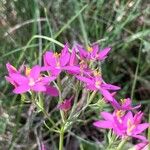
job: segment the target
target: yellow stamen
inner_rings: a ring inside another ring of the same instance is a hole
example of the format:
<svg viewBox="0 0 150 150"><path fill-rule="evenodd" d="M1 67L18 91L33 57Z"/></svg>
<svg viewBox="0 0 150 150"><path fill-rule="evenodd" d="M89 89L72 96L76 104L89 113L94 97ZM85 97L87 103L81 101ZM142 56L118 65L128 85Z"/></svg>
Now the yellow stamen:
<svg viewBox="0 0 150 150"><path fill-rule="evenodd" d="M53 56L56 58L56 66L59 67L60 67L60 62L58 58L59 58L61 54L58 54L56 51Z"/></svg>
<svg viewBox="0 0 150 150"><path fill-rule="evenodd" d="M121 103L124 104L126 103L126 99L120 99Z"/></svg>
<svg viewBox="0 0 150 150"><path fill-rule="evenodd" d="M95 76L101 76L101 73L99 71L95 70L93 72L94 77Z"/></svg>
<svg viewBox="0 0 150 150"><path fill-rule="evenodd" d="M28 67L26 67L25 71L25 75L28 76L29 76L29 75L31 71L32 70Z"/></svg>
<svg viewBox="0 0 150 150"><path fill-rule="evenodd" d="M96 81L95 84L96 87L99 88L101 84L101 81Z"/></svg>
<svg viewBox="0 0 150 150"><path fill-rule="evenodd" d="M86 62L83 60L81 60L79 64L80 65L80 69L83 70L85 67L86 69Z"/></svg>
<svg viewBox="0 0 150 150"><path fill-rule="evenodd" d="M56 51L53 55L55 58L59 58L60 57L60 53L59 55Z"/></svg>
<svg viewBox="0 0 150 150"><path fill-rule="evenodd" d="M121 117L124 116L125 112L126 111L121 110L117 110L116 115L117 117Z"/></svg>
<svg viewBox="0 0 150 150"><path fill-rule="evenodd" d="M130 134L133 130L135 127L135 125L130 121L132 120L128 119L127 124L127 133Z"/></svg>
<svg viewBox="0 0 150 150"><path fill-rule="evenodd" d="M88 46L87 49L88 52L92 52L93 50L93 48Z"/></svg>
<svg viewBox="0 0 150 150"><path fill-rule="evenodd" d="M122 123L121 117L123 117L125 113L125 111L121 110L117 110L116 113L117 118L120 123Z"/></svg>
<svg viewBox="0 0 150 150"><path fill-rule="evenodd" d="M86 61L82 60L78 63L81 65L85 63L85 62Z"/></svg>

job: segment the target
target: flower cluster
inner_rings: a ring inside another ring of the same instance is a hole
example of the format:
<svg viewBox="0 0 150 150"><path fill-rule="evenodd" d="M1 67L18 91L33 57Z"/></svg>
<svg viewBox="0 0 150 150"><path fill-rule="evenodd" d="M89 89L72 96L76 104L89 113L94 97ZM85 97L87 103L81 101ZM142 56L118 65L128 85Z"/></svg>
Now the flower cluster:
<svg viewBox="0 0 150 150"><path fill-rule="evenodd" d="M99 45L95 44L85 49L80 45L78 44L70 50L67 44L66 44L60 53L55 53L52 51L47 51L43 56L43 60L44 64L43 66L35 65L31 69L23 65L17 70L16 68L11 65L12 64L7 63L8 76L6 76L6 80L10 82L14 87L13 93L17 94L21 94L27 92L42 92L46 94L50 94L52 96L58 96L59 94L58 90L53 84L55 80L59 77L61 73L66 72L64 73L75 77L78 81L82 82L84 86L87 90L94 91L101 94L103 96L103 100L112 105L115 110L112 114L107 112L102 112L101 115L104 119L104 120L94 122L94 126L101 128L105 128L112 129L115 134L123 138L126 137L134 137L142 140L142 143L146 143L147 139L140 134L149 127L149 123L141 123L143 114L142 112L138 112L134 115L132 111L140 107L140 105L132 108L132 102L130 98L122 99L120 104L115 98L116 91L122 89L118 86L105 82L102 76L98 63L106 59L111 49L109 46L103 49L99 49ZM69 98L71 99L67 99L60 103L57 107L63 111L67 111L71 109L73 100L72 102L73 97Z"/></svg>
<svg viewBox="0 0 150 150"><path fill-rule="evenodd" d="M41 73L41 67L37 65L33 67L31 69L25 66L21 66L19 70L18 70L9 63L6 64L8 71L8 76L6 76L6 80L10 82L14 87L13 93L14 92L16 94L21 94L29 91L42 92L49 93L54 96L57 96L58 94L58 93L57 89L50 85L50 82L54 81L56 78L56 76L48 76L44 74Z"/></svg>
<svg viewBox="0 0 150 150"><path fill-rule="evenodd" d="M43 58L44 62L44 66L34 65L31 69L29 68L24 65L21 66L18 70L9 63L6 64L8 72L8 76L6 76L6 80L10 82L14 87L13 93L20 94L31 91L40 92L47 92L52 94L53 95L57 95L57 92L55 88L49 84L53 81L63 72L65 72L69 74L73 75L79 80L85 83L86 88L90 90L99 91L104 97L106 101L110 101L110 102L114 101L112 96L111 91L115 91L120 89L120 87L114 85L108 84L104 81L101 75L101 73L96 70L92 70L90 67L90 64L97 60L103 60L107 57L108 53L110 50L110 48L106 48L100 51L98 48L98 44L88 48L86 52L80 45L75 46L70 54L69 49L67 43L62 50L61 53L55 53L51 51L48 51L44 54Z"/></svg>

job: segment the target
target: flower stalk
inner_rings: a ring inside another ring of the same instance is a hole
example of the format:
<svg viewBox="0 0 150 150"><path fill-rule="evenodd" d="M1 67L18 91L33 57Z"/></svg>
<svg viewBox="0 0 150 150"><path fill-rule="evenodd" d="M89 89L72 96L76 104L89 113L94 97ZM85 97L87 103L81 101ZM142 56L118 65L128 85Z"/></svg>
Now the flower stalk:
<svg viewBox="0 0 150 150"><path fill-rule="evenodd" d="M124 138L118 146L116 150L122 150L122 149L126 143L128 139L129 138L125 138L125 140Z"/></svg>
<svg viewBox="0 0 150 150"><path fill-rule="evenodd" d="M63 125L60 131L59 144L59 150L63 150L64 140L64 128Z"/></svg>

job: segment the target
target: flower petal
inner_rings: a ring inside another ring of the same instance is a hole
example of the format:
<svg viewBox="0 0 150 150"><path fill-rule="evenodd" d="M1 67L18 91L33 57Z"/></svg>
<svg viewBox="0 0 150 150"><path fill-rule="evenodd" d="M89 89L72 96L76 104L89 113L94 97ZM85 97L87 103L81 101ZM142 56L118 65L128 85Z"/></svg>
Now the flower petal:
<svg viewBox="0 0 150 150"><path fill-rule="evenodd" d="M50 66L48 65L55 67L57 62L56 58L55 57L53 52L49 51L45 53L44 56L44 62L45 66Z"/></svg>
<svg viewBox="0 0 150 150"><path fill-rule="evenodd" d="M81 60L82 58L86 58L88 54L88 52L84 49L83 48L81 45L77 44L76 47L79 52Z"/></svg>
<svg viewBox="0 0 150 150"><path fill-rule="evenodd" d="M46 91L46 87L40 83L38 83L31 87L31 88L33 91L42 92Z"/></svg>
<svg viewBox="0 0 150 150"><path fill-rule="evenodd" d="M42 68L41 66L41 71L49 71L53 70L54 67L50 66L43 66Z"/></svg>
<svg viewBox="0 0 150 150"><path fill-rule="evenodd" d="M29 76L35 80L39 78L40 73L41 69L40 66L37 65L33 67L30 72Z"/></svg>
<svg viewBox="0 0 150 150"><path fill-rule="evenodd" d="M139 135L130 135L133 137L141 140L147 142L147 140L145 136Z"/></svg>
<svg viewBox="0 0 150 150"><path fill-rule="evenodd" d="M111 121L97 121L92 124L95 126L101 128L105 128L108 129L106 128L111 129L113 128L113 125Z"/></svg>
<svg viewBox="0 0 150 150"><path fill-rule="evenodd" d="M62 70L62 68L54 68L50 71L52 75L57 77L61 72Z"/></svg>
<svg viewBox="0 0 150 150"><path fill-rule="evenodd" d="M145 123L137 125L136 129L134 131L135 134L139 134L145 130L149 127L150 127L150 124L148 123Z"/></svg>
<svg viewBox="0 0 150 150"><path fill-rule="evenodd" d="M20 85L27 84L28 84L28 78L22 75L17 73L14 73L9 76L15 81L13 82L15 82Z"/></svg>
<svg viewBox="0 0 150 150"><path fill-rule="evenodd" d="M67 65L69 61L70 57L70 55L71 54L67 53L66 54L61 56L60 59L60 65L63 66Z"/></svg>
<svg viewBox="0 0 150 150"><path fill-rule="evenodd" d="M44 84L44 85L53 81L56 79L56 76L46 76L45 78L44 76L40 82Z"/></svg>
<svg viewBox="0 0 150 150"><path fill-rule="evenodd" d="M146 146L148 146L148 142L142 142L135 145L135 150L147 150Z"/></svg>
<svg viewBox="0 0 150 150"><path fill-rule="evenodd" d="M112 102L111 103L111 104L114 108L115 109L119 110L122 109L122 106L118 103L116 99L114 98ZM112 94L111 93L111 95L112 95Z"/></svg>
<svg viewBox="0 0 150 150"><path fill-rule="evenodd" d="M113 100L113 98L110 92L107 92L109 91L101 88L99 90L106 100L110 101L111 103Z"/></svg>
<svg viewBox="0 0 150 150"><path fill-rule="evenodd" d="M133 115L131 111L127 111L129 112L124 116L123 121L127 126L128 120L132 121L131 122L131 123L135 123L134 122L133 118L134 119Z"/></svg>
<svg viewBox="0 0 150 150"><path fill-rule="evenodd" d="M74 47L73 49L70 57L69 64L71 66L73 66L78 64L78 60L76 56L76 52Z"/></svg>
<svg viewBox="0 0 150 150"><path fill-rule="evenodd" d="M113 120L113 115L107 112L101 112L101 116L106 120L109 121L113 121L114 119Z"/></svg>
<svg viewBox="0 0 150 150"><path fill-rule="evenodd" d="M46 90L45 93L51 95L51 96L55 96L55 97L59 95L57 88L54 87L50 85L48 86L46 86Z"/></svg>
<svg viewBox="0 0 150 150"><path fill-rule="evenodd" d="M9 74L15 73L19 73L16 68L9 63L7 63L6 66Z"/></svg>
<svg viewBox="0 0 150 150"><path fill-rule="evenodd" d="M12 91L16 94L21 94L26 92L30 90L30 87L27 85L21 85L17 87Z"/></svg>
<svg viewBox="0 0 150 150"><path fill-rule="evenodd" d="M69 47L67 43L64 45L64 47L61 52L61 56L66 55L67 52L68 54L68 49Z"/></svg>
<svg viewBox="0 0 150 150"><path fill-rule="evenodd" d="M97 44L96 44L92 46L93 51L92 52L92 56L95 57L96 57L97 54L99 49L99 45Z"/></svg>
<svg viewBox="0 0 150 150"><path fill-rule="evenodd" d="M67 65L67 63L68 63L70 58L70 54L68 50L68 44L65 44L64 48L62 50L60 58L60 65L63 66Z"/></svg>
<svg viewBox="0 0 150 150"><path fill-rule="evenodd" d="M106 47L108 48L105 48L101 51L99 52L98 59L100 60L104 60L107 56L107 55L111 49L112 48Z"/></svg>
<svg viewBox="0 0 150 150"><path fill-rule="evenodd" d="M102 87L109 90L119 90L121 88L119 86L111 85L113 84L108 84L104 83L103 85L102 83Z"/></svg>
<svg viewBox="0 0 150 150"><path fill-rule="evenodd" d="M9 82L14 86L16 87L17 85L14 81L13 79L8 76L5 76L5 79Z"/></svg>
<svg viewBox="0 0 150 150"><path fill-rule="evenodd" d="M78 78L79 80L85 82L83 83L92 84L94 83L91 79L81 76L76 76L77 80Z"/></svg>
<svg viewBox="0 0 150 150"><path fill-rule="evenodd" d="M78 73L80 72L80 68L76 66L65 66L67 67L62 67L63 70L72 71L74 71Z"/></svg>

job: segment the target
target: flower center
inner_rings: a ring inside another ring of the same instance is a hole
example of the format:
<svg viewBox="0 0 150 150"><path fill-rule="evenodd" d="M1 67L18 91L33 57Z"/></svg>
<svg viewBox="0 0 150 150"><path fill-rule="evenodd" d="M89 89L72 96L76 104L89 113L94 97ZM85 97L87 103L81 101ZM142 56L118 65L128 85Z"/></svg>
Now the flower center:
<svg viewBox="0 0 150 150"><path fill-rule="evenodd" d="M60 53L59 55L56 51L53 55L55 58L59 58L60 57Z"/></svg>
<svg viewBox="0 0 150 150"><path fill-rule="evenodd" d="M95 77L100 77L101 75L101 73L99 71L95 70L94 69L93 74Z"/></svg>
<svg viewBox="0 0 150 150"><path fill-rule="evenodd" d="M58 59L56 63L57 68L61 67L60 66L60 61Z"/></svg>
<svg viewBox="0 0 150 150"><path fill-rule="evenodd" d="M101 82L102 81L96 81L95 83L95 87L98 88L100 88Z"/></svg>
<svg viewBox="0 0 150 150"><path fill-rule="evenodd" d="M88 46L87 49L88 52L92 52L93 50L93 48Z"/></svg>
<svg viewBox="0 0 150 150"><path fill-rule="evenodd" d="M34 86L35 84L35 82L33 78L30 78L29 81L29 86Z"/></svg>
<svg viewBox="0 0 150 150"><path fill-rule="evenodd" d="M135 127L135 125L130 121L132 120L128 119L127 124L127 134L130 134L133 130Z"/></svg>
<svg viewBox="0 0 150 150"><path fill-rule="evenodd" d="M126 99L119 99L121 100L121 104L125 104L126 103Z"/></svg>
<svg viewBox="0 0 150 150"><path fill-rule="evenodd" d="M81 60L79 64L80 66L80 70L82 70L87 67L87 65L85 61L83 60Z"/></svg>
<svg viewBox="0 0 150 150"><path fill-rule="evenodd" d="M124 116L125 112L126 111L121 110L117 110L116 113L117 118L120 123L122 123L122 119L120 119Z"/></svg>
<svg viewBox="0 0 150 150"><path fill-rule="evenodd" d="M37 80L38 81L40 81L44 78L41 76L39 76Z"/></svg>

